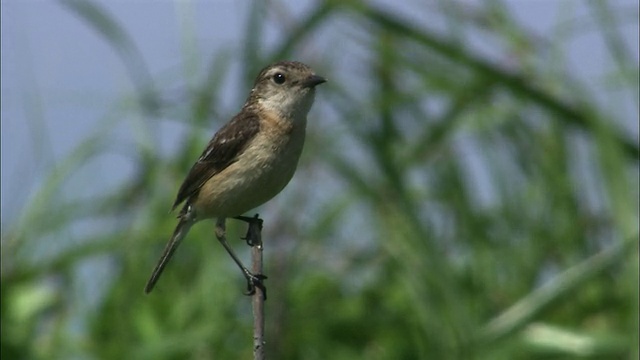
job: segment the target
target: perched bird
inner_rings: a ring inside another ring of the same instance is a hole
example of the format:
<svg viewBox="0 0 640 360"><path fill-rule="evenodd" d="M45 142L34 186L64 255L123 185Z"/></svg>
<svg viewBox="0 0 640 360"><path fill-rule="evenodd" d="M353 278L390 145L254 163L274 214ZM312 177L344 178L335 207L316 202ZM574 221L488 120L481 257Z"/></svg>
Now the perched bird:
<svg viewBox="0 0 640 360"><path fill-rule="evenodd" d="M214 135L199 158L192 167L181 186L172 209L185 202L178 216L179 222L145 288L145 293L149 293L154 287L163 270L178 246L195 223L204 219L217 218L219 223L229 216L247 221L251 220L241 215L273 198L287 185L295 172L305 139L307 115L314 101L315 87L325 82L326 78L316 75L310 67L300 62L282 61L270 65L261 70L241 111L236 115ZM265 277L252 274L243 266L226 242L221 240L222 244L242 270L251 287Z"/></svg>

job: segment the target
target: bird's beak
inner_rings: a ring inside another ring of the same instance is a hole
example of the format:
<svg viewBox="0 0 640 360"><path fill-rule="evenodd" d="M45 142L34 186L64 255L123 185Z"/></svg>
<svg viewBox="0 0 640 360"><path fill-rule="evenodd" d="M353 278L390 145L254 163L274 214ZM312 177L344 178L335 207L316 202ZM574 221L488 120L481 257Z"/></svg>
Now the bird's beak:
<svg viewBox="0 0 640 360"><path fill-rule="evenodd" d="M305 87L312 88L318 85L327 81L325 78L314 74L314 75L309 76L308 78L304 80L302 86Z"/></svg>

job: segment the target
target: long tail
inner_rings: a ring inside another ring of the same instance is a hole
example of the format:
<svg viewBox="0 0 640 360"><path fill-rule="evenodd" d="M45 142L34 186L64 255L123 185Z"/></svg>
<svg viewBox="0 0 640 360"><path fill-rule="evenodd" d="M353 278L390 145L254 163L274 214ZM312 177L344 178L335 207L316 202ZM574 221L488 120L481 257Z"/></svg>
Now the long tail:
<svg viewBox="0 0 640 360"><path fill-rule="evenodd" d="M144 289L145 293L150 293L153 289L161 274L177 248L189 231L191 227L195 222L189 213L179 216L180 220L170 240L167 244L162 255L153 271L153 272Z"/></svg>

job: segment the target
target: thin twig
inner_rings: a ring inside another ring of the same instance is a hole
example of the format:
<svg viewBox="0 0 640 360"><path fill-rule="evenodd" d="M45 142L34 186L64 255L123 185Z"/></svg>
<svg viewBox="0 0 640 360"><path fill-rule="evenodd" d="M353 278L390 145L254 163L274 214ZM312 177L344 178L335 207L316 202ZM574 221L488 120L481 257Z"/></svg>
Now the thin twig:
<svg viewBox="0 0 640 360"><path fill-rule="evenodd" d="M247 243L251 245L252 265L251 274L248 274L246 269L242 265L237 257L228 246L226 240L226 233L225 218L219 218L216 223L215 234L218 239L225 247L236 263L243 271L249 282L248 287L248 294L252 295L252 304L254 320L253 351L255 360L265 360L264 345L264 302L266 299L266 290L261 281L267 278L262 275L263 265L263 248L261 236L262 221L257 214L252 218L236 217L236 219L247 221L249 225L246 237ZM253 283L257 280L259 284Z"/></svg>
<svg viewBox="0 0 640 360"><path fill-rule="evenodd" d="M266 288L256 287L256 290L252 297L252 302L254 321L254 333L253 337L254 345L253 350L254 356L254 360L265 360L264 341L264 302L266 298ZM263 274L263 245L261 235L262 221L249 222L249 236L251 236L252 246L251 250L252 264L252 269L253 274Z"/></svg>

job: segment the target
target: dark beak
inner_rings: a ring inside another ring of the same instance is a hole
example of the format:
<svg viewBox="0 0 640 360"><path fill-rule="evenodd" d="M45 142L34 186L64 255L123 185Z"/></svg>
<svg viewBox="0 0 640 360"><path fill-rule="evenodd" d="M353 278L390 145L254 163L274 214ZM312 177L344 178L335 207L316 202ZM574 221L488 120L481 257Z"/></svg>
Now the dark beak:
<svg viewBox="0 0 640 360"><path fill-rule="evenodd" d="M314 74L314 75L309 76L308 78L303 81L302 86L305 87L312 88L318 85L327 81L326 79L320 76Z"/></svg>

